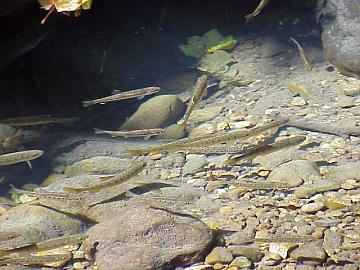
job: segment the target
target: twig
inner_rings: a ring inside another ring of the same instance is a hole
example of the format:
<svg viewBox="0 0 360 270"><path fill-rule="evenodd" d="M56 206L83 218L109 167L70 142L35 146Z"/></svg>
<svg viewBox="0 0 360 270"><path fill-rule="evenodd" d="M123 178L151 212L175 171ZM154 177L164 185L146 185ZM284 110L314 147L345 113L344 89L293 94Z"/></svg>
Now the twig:
<svg viewBox="0 0 360 270"><path fill-rule="evenodd" d="M306 71L311 71L312 67L312 66L308 60L305 54L305 52L301 45L299 43L295 38L291 37L290 36L290 40L295 43L298 49L299 53L304 65Z"/></svg>

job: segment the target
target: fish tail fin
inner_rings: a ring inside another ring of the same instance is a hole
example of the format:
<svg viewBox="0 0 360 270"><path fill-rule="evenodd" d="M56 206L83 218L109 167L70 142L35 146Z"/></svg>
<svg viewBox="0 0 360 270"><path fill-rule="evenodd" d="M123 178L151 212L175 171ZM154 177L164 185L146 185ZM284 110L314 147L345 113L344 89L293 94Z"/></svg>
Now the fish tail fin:
<svg viewBox="0 0 360 270"><path fill-rule="evenodd" d="M61 124L63 124L65 126L70 126L75 122L77 122L81 119L78 117L72 117L70 118L63 119L61 120Z"/></svg>
<svg viewBox="0 0 360 270"><path fill-rule="evenodd" d="M132 157L135 156L137 156L141 154L141 151L136 149L131 149L129 150L128 151L128 155Z"/></svg>
<svg viewBox="0 0 360 270"><path fill-rule="evenodd" d="M83 108L84 106L85 108L91 106L95 104L93 101L82 101Z"/></svg>
<svg viewBox="0 0 360 270"><path fill-rule="evenodd" d="M94 133L97 134L105 134L107 133L103 130L96 128L94 128Z"/></svg>

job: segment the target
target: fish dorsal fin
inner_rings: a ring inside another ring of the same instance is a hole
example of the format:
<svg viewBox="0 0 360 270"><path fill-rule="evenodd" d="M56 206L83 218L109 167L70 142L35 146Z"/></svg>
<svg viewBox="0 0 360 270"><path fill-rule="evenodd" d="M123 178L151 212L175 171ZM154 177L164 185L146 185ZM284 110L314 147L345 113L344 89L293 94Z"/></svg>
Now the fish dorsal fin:
<svg viewBox="0 0 360 270"><path fill-rule="evenodd" d="M113 90L110 92L114 95L122 93L122 92L123 91L119 90L115 89L117 90Z"/></svg>

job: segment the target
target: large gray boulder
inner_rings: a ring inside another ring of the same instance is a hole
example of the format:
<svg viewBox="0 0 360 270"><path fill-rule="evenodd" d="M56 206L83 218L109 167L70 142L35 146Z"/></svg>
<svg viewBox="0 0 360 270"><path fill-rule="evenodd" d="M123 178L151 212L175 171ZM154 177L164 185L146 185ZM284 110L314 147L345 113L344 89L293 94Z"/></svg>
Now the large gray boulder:
<svg viewBox="0 0 360 270"><path fill-rule="evenodd" d="M358 77L360 76L360 22L360 2L357 0L345 0L341 1L335 0L321 0L318 5L318 18L323 29L322 38L325 57L336 66L342 74Z"/></svg>

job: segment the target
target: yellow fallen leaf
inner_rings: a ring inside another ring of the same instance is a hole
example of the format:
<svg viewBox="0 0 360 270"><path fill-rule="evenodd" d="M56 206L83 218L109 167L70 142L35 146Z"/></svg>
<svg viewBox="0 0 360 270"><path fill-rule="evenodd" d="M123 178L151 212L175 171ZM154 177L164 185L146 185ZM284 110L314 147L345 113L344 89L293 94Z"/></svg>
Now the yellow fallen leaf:
<svg viewBox="0 0 360 270"><path fill-rule="evenodd" d="M92 0L38 0L39 3L42 9L49 10L49 12L48 13L42 21L41 23L43 24L52 12L56 10L57 12L61 12L65 13L70 12L75 12L75 16L79 15L79 12L83 9L89 9L91 8Z"/></svg>

